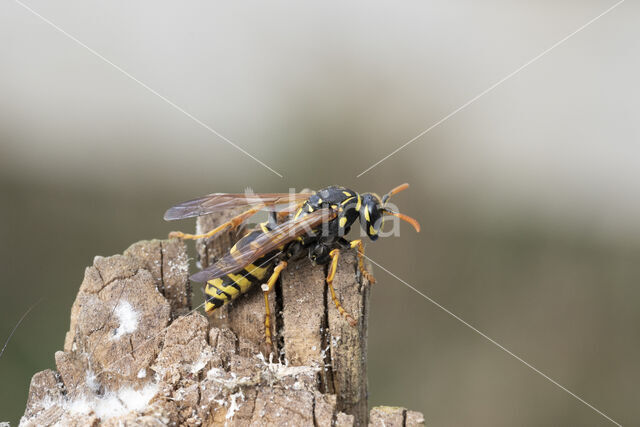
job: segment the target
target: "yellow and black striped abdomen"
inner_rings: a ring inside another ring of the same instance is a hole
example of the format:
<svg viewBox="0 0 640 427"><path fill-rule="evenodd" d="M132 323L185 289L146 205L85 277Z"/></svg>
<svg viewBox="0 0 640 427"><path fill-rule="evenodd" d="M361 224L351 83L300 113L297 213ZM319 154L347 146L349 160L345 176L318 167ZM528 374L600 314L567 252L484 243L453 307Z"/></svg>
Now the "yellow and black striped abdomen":
<svg viewBox="0 0 640 427"><path fill-rule="evenodd" d="M205 288L205 311L210 312L248 291L255 284L259 284L264 283L267 279L272 266L269 257L265 256L252 263L241 268L236 272L208 281ZM249 233L239 241L231 248L230 253L234 253L238 248L249 243L259 235L262 231L254 231Z"/></svg>
<svg viewBox="0 0 640 427"><path fill-rule="evenodd" d="M254 264L250 264L237 273L225 275L225 276L208 281L206 285L205 292L206 303L205 304L205 311L210 312L248 291L252 285L262 283L267 279L269 267L258 267Z"/></svg>

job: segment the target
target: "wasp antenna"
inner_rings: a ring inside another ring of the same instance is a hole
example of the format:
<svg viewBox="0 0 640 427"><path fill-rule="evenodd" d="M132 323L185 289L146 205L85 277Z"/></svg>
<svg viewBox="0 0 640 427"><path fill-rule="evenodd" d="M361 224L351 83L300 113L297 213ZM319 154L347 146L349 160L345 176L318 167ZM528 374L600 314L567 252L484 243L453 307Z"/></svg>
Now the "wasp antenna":
<svg viewBox="0 0 640 427"><path fill-rule="evenodd" d="M408 183L404 183L394 188L386 194L384 195L382 199L382 203L386 203L390 197L410 187Z"/></svg>
<svg viewBox="0 0 640 427"><path fill-rule="evenodd" d="M420 232L420 225L417 220L407 215L397 212L392 211L388 209L384 209L384 212L388 214L396 217L407 222L413 226L416 231L416 232Z"/></svg>

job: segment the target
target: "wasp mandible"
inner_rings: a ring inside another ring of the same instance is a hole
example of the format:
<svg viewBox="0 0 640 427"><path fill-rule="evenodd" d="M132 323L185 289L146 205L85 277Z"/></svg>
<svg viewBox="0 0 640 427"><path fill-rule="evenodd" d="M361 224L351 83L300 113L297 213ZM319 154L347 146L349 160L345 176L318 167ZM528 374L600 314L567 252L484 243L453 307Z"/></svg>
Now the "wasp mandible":
<svg viewBox="0 0 640 427"><path fill-rule="evenodd" d="M359 193L341 186L329 186L315 192L246 194L216 193L175 205L166 211L164 219L168 221L200 216L219 211L245 206L249 209L205 234L196 235L179 232L171 232L169 238L195 239L208 238L224 230L235 229L253 215L262 210L268 211L268 221L261 223L247 233L216 263L189 277L195 282L206 282L205 312L210 313L219 307L245 293L255 284L260 284L265 297L265 332L267 344L271 345L271 320L268 296L273 289L280 274L289 262L305 255L315 264L330 264L326 280L333 301L340 313L353 326L357 325L355 319L343 309L335 293L333 282L341 250L357 248L358 268L362 275L372 284L376 280L364 267L364 245L361 239L349 241L344 237L358 218L361 227L372 241L378 238L385 216L393 216L410 223L418 233L421 227L415 219L390 209L387 204L391 196L410 187L406 183L394 188L382 197L374 193Z"/></svg>

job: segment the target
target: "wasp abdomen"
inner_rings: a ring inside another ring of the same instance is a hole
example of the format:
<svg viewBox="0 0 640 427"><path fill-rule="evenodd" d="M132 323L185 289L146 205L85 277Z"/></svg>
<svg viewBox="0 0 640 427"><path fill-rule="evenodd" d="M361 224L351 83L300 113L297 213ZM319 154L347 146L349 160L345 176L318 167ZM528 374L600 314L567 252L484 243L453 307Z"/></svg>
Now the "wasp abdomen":
<svg viewBox="0 0 640 427"><path fill-rule="evenodd" d="M258 267L254 264L250 264L238 272L233 274L229 274L222 277L211 280L206 283L205 294L206 299L205 306L205 311L210 312L230 301L245 293L250 289L252 285L264 282L268 275L269 267Z"/></svg>
<svg viewBox="0 0 640 427"><path fill-rule="evenodd" d="M210 280L206 283L205 292L205 311L210 312L230 301L247 292L254 284L263 282L268 275L271 266L269 262L269 258L265 256L246 266L234 273ZM248 244L263 232L257 230L248 233L231 248L230 252L233 256L240 248Z"/></svg>

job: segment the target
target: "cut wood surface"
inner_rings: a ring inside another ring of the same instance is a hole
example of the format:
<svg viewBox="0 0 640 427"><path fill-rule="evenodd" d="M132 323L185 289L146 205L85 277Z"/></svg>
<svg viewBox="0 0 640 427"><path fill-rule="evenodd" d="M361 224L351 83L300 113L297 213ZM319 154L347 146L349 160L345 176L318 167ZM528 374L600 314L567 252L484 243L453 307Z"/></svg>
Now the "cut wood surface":
<svg viewBox="0 0 640 427"><path fill-rule="evenodd" d="M334 283L338 296L344 307L357 321L357 327L350 326L338 312L329 296L325 281L326 266L313 266L306 258L288 265L270 299L275 329L274 348L266 348L264 336L264 299L260 289L255 289L215 312L209 319L191 308L191 288L188 279L188 259L184 243L178 240L137 242L120 255L95 258L92 266L88 267L71 311L70 329L64 341L64 350L55 353L56 371L46 370L33 375L22 425L239 425L313 425L317 426L378 425L383 426L424 425L423 415L402 408L378 407L367 412L366 343L370 285L359 275L354 251L343 251ZM245 230L241 229L222 233L207 242L197 242L196 246L201 266L209 265L226 252ZM198 232L206 231L226 219L223 214L198 218Z"/></svg>

